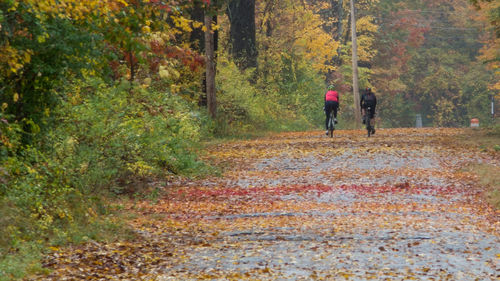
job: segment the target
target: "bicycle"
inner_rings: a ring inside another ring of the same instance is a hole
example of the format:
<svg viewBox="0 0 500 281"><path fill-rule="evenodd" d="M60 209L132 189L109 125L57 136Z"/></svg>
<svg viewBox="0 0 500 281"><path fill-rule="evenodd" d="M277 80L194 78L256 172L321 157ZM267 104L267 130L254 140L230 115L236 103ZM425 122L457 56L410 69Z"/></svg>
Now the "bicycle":
<svg viewBox="0 0 500 281"><path fill-rule="evenodd" d="M363 117L365 125L366 125L367 135L369 137L371 136L373 128L372 129L370 117L371 107L369 106L367 107L366 107L364 116Z"/></svg>
<svg viewBox="0 0 500 281"><path fill-rule="evenodd" d="M333 131L335 130L335 125L333 110L330 112L328 124L328 134L332 139L333 135Z"/></svg>

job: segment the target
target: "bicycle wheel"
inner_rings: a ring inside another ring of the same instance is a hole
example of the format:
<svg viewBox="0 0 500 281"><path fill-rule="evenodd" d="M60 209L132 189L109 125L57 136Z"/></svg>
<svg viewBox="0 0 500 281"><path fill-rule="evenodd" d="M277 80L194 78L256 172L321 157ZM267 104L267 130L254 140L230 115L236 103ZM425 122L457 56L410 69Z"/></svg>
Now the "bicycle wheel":
<svg viewBox="0 0 500 281"><path fill-rule="evenodd" d="M334 125L333 114L330 114L329 123L329 134L332 139L333 137L333 132L335 128Z"/></svg>

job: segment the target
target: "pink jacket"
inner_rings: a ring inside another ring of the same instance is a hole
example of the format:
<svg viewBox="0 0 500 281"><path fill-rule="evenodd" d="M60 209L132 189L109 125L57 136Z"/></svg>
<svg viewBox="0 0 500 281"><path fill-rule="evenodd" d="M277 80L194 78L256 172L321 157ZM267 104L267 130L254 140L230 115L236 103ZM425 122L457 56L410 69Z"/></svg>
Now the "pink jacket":
<svg viewBox="0 0 500 281"><path fill-rule="evenodd" d="M325 95L325 101L334 101L338 102L339 100L339 95L337 91L329 90Z"/></svg>

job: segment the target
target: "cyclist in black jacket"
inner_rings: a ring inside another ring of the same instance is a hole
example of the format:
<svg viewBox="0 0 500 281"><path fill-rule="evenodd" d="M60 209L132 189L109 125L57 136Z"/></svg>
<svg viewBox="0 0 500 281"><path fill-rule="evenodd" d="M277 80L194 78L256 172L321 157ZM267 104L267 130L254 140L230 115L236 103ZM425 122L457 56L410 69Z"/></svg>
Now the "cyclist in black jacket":
<svg viewBox="0 0 500 281"><path fill-rule="evenodd" d="M368 114L370 115L368 115L370 119L370 124L372 128L371 134L375 134L375 119L374 121L375 112L377 101L375 94L372 92L371 88L366 88L365 92L362 96L360 101L360 105L361 109L363 115ZM366 111L369 106L370 108L369 112ZM363 120L365 120L364 117Z"/></svg>

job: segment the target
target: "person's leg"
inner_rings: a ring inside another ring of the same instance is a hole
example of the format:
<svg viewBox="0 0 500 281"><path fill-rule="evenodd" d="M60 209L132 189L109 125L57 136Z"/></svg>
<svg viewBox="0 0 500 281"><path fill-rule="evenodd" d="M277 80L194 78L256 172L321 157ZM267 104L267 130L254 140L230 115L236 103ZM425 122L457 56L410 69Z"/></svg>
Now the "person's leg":
<svg viewBox="0 0 500 281"><path fill-rule="evenodd" d="M373 109L371 109L370 116L370 124L372 128L372 133L375 133L375 117L374 119L375 114L375 110Z"/></svg>
<svg viewBox="0 0 500 281"><path fill-rule="evenodd" d="M337 118L338 106L339 106L338 102L334 102L333 104L333 108L334 118Z"/></svg>
<svg viewBox="0 0 500 281"><path fill-rule="evenodd" d="M325 125L325 129L328 130L328 125L329 117L331 110L331 104L330 102L326 102L325 105L325 112L326 116Z"/></svg>

